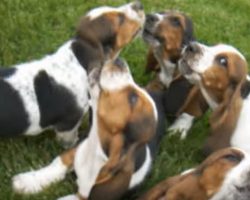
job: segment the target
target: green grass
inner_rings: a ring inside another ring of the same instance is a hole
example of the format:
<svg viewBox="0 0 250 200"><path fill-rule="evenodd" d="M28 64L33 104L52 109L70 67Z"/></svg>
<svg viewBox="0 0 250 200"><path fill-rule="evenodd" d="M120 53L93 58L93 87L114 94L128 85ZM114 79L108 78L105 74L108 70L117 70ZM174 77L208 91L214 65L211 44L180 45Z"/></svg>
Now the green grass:
<svg viewBox="0 0 250 200"><path fill-rule="evenodd" d="M97 6L104 5L119 5L128 1L117 0L18 0L1 0L0 5L0 66L9 66L18 63L40 58L44 55L54 51L65 41L74 35L74 28L78 21L80 16L90 9ZM199 40L209 44L213 44L221 42L231 44L237 47L250 61L250 47L249 43L250 39L250 0L222 0L218 1L206 0L142 0L147 12L159 11L165 9L177 9L185 12L192 17L195 25L196 35ZM0 139L0 200L53 200L61 196L76 192L75 177L72 175L68 175L65 181L55 184L38 195L24 196L14 194L11 187L11 177L15 174L29 170L32 168L36 169L49 163L55 155L62 152L62 148L57 144L53 133L46 133L33 138ZM166 135L162 141L159 154L154 164L152 172L137 193L142 193L150 187L166 177L180 172L195 165L202 160L199 150L203 143L208 129L208 114L196 122L190 133L185 141L180 141L177 136L171 138ZM145 44L139 39L122 51L122 56L127 59L136 80L140 85L145 85L149 78L143 74L145 62L146 48Z"/></svg>

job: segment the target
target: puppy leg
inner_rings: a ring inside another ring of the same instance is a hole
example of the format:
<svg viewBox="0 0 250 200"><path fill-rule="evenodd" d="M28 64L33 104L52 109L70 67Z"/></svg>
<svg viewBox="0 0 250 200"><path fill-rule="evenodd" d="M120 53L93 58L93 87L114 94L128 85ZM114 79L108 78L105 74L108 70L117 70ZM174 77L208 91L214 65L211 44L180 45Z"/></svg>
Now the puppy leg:
<svg viewBox="0 0 250 200"><path fill-rule="evenodd" d="M68 149L76 144L79 138L78 135L78 130L75 130L74 128L74 130L62 132L57 132L56 134L56 138L59 143L62 144L63 148Z"/></svg>
<svg viewBox="0 0 250 200"><path fill-rule="evenodd" d="M170 135L173 135L177 133L181 133L181 139L185 139L193 123L194 118L195 117L186 113L182 113L168 129L169 132L171 132Z"/></svg>
<svg viewBox="0 0 250 200"><path fill-rule="evenodd" d="M15 191L19 193L26 193L28 194L37 193L41 191L46 187L53 183L61 180L65 178L66 173L71 169L73 165L76 148L74 148L65 152L53 160L52 163L47 166L36 171L32 171L24 173L19 174L13 177L12 183L14 190Z"/></svg>
<svg viewBox="0 0 250 200"><path fill-rule="evenodd" d="M78 135L78 129L81 124L82 120L79 120L77 124L70 130L65 131L61 130L56 130L56 135L57 133L56 137L59 143L61 143L65 149L68 149L74 146L77 142L79 138Z"/></svg>

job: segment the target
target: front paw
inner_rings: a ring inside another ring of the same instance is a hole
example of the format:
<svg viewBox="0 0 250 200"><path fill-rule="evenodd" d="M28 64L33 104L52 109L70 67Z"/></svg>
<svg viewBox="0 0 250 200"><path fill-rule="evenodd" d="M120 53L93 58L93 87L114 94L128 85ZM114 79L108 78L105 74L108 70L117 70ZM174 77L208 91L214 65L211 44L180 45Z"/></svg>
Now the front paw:
<svg viewBox="0 0 250 200"><path fill-rule="evenodd" d="M37 193L41 191L42 191L43 188L41 182L40 183L37 179L36 172L32 172L31 170L31 172L23 173L17 175L13 177L12 181L12 185L15 192L19 193L30 194Z"/></svg>
<svg viewBox="0 0 250 200"><path fill-rule="evenodd" d="M182 135L180 137L182 140L185 139L192 125L194 117L188 114L184 113L180 115L175 121L168 129L169 133L170 131L170 136L179 133Z"/></svg>

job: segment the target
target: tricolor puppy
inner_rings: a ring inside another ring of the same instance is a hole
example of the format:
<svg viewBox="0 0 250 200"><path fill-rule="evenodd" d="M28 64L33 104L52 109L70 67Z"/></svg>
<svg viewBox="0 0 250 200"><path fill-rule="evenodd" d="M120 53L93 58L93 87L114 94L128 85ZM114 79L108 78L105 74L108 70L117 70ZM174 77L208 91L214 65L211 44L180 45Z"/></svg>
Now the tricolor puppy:
<svg viewBox="0 0 250 200"><path fill-rule="evenodd" d="M13 184L15 191L22 193L35 193L40 191L53 182L62 180L69 169L73 168L77 176L78 194L65 197L60 199L68 200L75 199L86 199L99 200L104 198L107 200L119 199L126 191L140 184L148 173L150 169L152 161L152 155L154 155L159 139L159 135L156 131L157 121L157 112L155 104L153 100L144 90L137 86L132 77L126 63L119 59L114 61L107 62L101 70L95 69L90 75L90 89L91 101L93 112L93 123L88 137L75 148L70 150L58 157L48 166L37 171L32 171L15 176L13 180Z"/></svg>
<svg viewBox="0 0 250 200"><path fill-rule="evenodd" d="M100 67L106 59L113 59L117 56L124 46L131 42L143 26L145 16L141 5L139 1L116 8L110 7L101 7L92 10L83 17L77 30L76 36L64 44L53 54L45 57L39 60L17 65L8 69L2 69L0 72L0 94L1 98L0 105L0 136L32 135L36 135L48 128L53 128L56 132L59 140L63 140L65 145L70 145L76 142L77 138L77 131L83 115L88 109L87 72L95 67Z"/></svg>
<svg viewBox="0 0 250 200"><path fill-rule="evenodd" d="M216 152L211 155L202 163L197 167L187 171L182 174L166 179L151 189L138 200L246 200L250 198L250 156L240 149L228 148Z"/></svg>
<svg viewBox="0 0 250 200"><path fill-rule="evenodd" d="M183 52L182 58L180 61L180 69L185 76L192 82L196 84L200 89L209 106L212 108L213 112L210 118L211 130L211 134L209 137L205 146L205 153L208 154L218 149L230 146L241 148L250 154L250 126L249 122L250 118L250 84L249 77L247 74L247 63L243 55L238 50L231 46L222 44L210 47L195 42L187 46Z"/></svg>
<svg viewBox="0 0 250 200"><path fill-rule="evenodd" d="M165 107L165 113L172 118L178 117L169 129L172 133L181 132L181 138L185 138L189 129L190 129L194 118L202 115L206 111L207 107L206 103L199 90L197 87L187 81L184 77L179 74L177 65L180 58L182 49L191 42L195 40L192 21L188 16L180 12L172 10L173 11L168 11L159 13L155 13L147 15L143 33L143 39L149 46L149 50L147 60L146 71L156 71L156 78L147 85L147 89L151 91L153 90L164 91L163 100Z"/></svg>

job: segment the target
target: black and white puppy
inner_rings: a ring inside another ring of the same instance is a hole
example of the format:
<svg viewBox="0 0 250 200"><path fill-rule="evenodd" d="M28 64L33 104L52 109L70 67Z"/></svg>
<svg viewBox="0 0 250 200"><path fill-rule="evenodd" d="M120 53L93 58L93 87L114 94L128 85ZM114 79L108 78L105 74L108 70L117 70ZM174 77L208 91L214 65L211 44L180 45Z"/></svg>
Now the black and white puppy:
<svg viewBox="0 0 250 200"><path fill-rule="evenodd" d="M116 8L112 7L100 7L92 10L83 17L77 30L76 37L68 41L59 48L56 52L41 59L14 66L12 68L0 70L0 124L1 136L36 135L48 128L54 129L58 138L67 146L74 144L77 140L78 130L83 115L88 109L88 88L87 73L91 68L100 66L107 60L116 58L123 47L132 41L142 27L145 19L144 11L140 2L136 1Z"/></svg>

